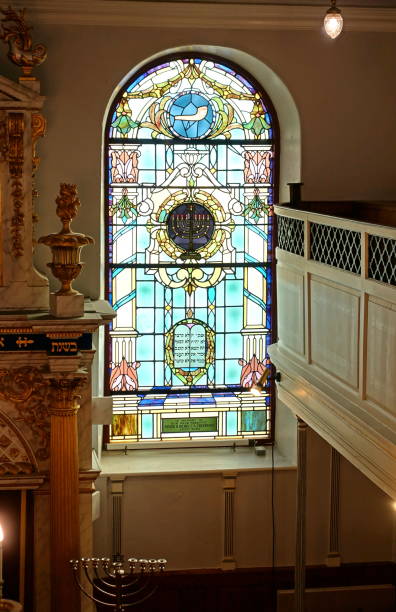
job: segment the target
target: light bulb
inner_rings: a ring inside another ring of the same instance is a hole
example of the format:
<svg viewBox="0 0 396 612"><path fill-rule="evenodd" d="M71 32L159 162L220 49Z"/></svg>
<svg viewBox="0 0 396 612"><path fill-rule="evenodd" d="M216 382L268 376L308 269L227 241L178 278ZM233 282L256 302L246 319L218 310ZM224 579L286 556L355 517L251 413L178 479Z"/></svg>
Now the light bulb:
<svg viewBox="0 0 396 612"><path fill-rule="evenodd" d="M324 28L327 34L330 38L334 39L339 36L342 31L343 27L343 20L340 9L335 6L335 0L332 0L331 7L327 11L324 20Z"/></svg>

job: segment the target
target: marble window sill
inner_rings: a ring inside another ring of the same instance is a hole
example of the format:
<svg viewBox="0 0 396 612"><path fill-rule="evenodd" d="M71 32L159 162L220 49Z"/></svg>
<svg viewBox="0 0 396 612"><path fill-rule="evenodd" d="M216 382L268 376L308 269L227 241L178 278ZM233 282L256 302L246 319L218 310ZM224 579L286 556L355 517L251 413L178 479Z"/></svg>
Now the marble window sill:
<svg viewBox="0 0 396 612"><path fill-rule="evenodd" d="M142 476L162 474L221 473L227 471L235 472L268 470L272 468L271 447L268 447L265 456L257 456L252 448L244 447L238 447L234 450L228 446L224 448L170 449L136 450L128 450L126 455L123 450L111 451L103 451L100 460L101 476L121 476L125 475ZM295 469L296 465L293 460L283 455L275 448L274 453L274 465L276 469Z"/></svg>

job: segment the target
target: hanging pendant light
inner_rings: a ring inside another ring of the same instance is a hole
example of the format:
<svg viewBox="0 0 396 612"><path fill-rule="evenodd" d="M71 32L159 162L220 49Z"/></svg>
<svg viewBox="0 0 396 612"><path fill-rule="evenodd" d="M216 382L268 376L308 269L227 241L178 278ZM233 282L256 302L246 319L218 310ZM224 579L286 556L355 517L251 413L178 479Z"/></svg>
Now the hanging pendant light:
<svg viewBox="0 0 396 612"><path fill-rule="evenodd" d="M339 36L342 31L343 27L343 20L340 9L336 7L336 0L331 0L331 7L327 11L324 20L324 28L327 34L330 38L334 39Z"/></svg>

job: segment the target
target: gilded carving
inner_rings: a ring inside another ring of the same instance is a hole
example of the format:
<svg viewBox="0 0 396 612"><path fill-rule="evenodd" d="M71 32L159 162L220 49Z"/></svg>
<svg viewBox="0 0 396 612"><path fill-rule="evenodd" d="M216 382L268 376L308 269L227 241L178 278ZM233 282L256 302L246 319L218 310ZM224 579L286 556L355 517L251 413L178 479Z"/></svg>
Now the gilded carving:
<svg viewBox="0 0 396 612"><path fill-rule="evenodd" d="M0 399L13 403L15 409L18 415L14 420L16 422L23 422L30 429L37 459L42 460L48 459L49 455L50 428L48 412L48 385L40 369L24 366L16 369L0 369Z"/></svg>
<svg viewBox="0 0 396 612"><path fill-rule="evenodd" d="M13 475L27 475L37 471L37 463L31 449L19 430L5 414L0 413L0 476Z"/></svg>
<svg viewBox="0 0 396 612"><path fill-rule="evenodd" d="M32 203L38 197L38 193L35 187L34 180L35 174L38 168L40 163L40 159L37 154L36 147L37 140L45 135L46 129L46 120L42 114L38 113L33 113L31 117L31 124L32 146ZM32 217L33 223L38 222L38 218L34 211Z"/></svg>
<svg viewBox="0 0 396 612"><path fill-rule="evenodd" d="M23 113L9 113L8 118L8 158L11 181L11 193L13 201L13 215L11 219L12 251L15 257L20 257L23 253L23 242L21 232L24 225L23 198L22 182L24 157L23 141L24 131L24 117Z"/></svg>
<svg viewBox="0 0 396 612"><path fill-rule="evenodd" d="M6 121L4 117L3 116L0 120L0 162L3 162L8 160L8 140L7 125Z"/></svg>
<svg viewBox="0 0 396 612"><path fill-rule="evenodd" d="M47 48L42 44L33 44L32 38L30 32L33 27L27 25L25 19L25 8L17 12L9 6L7 9L0 9L4 16L1 20L1 29L0 38L9 45L8 57L13 63L22 68L23 73L25 77L29 77L34 67L39 65L44 62L47 56Z"/></svg>
<svg viewBox="0 0 396 612"><path fill-rule="evenodd" d="M50 378L51 389L50 394L49 413L54 416L61 416L66 417L75 415L80 407L78 401L81 397L79 392L88 381L88 374L84 371L80 371L79 373L73 374L73 377L58 377Z"/></svg>
<svg viewBox="0 0 396 612"><path fill-rule="evenodd" d="M76 233L71 230L70 226L72 219L76 216L80 201L77 194L76 185L68 184L60 184L60 194L56 199L57 208L56 213L62 222L62 228L60 232L41 237L38 242L45 244L51 248L53 257L53 261L47 264L51 269L54 276L61 281L62 286L55 295L71 295L77 293L71 286L72 281L77 277L81 270L80 254L81 250L85 245L94 243L93 238L84 234Z"/></svg>

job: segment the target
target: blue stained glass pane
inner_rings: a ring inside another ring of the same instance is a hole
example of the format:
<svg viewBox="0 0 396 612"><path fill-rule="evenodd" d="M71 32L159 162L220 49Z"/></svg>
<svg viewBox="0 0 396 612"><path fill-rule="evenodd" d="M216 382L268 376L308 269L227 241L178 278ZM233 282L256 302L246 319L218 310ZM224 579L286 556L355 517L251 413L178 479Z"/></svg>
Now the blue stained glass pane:
<svg viewBox="0 0 396 612"><path fill-rule="evenodd" d="M224 306L224 282L223 282L216 286L216 298L217 306Z"/></svg>
<svg viewBox="0 0 396 612"><path fill-rule="evenodd" d="M226 414L227 432L226 430L227 435L237 435L237 412L235 411L231 411Z"/></svg>
<svg viewBox="0 0 396 612"><path fill-rule="evenodd" d="M226 281L226 300L227 306L234 306L242 304L242 291L243 289L241 281Z"/></svg>
<svg viewBox="0 0 396 612"><path fill-rule="evenodd" d="M209 301L213 302L215 299L216 292L214 287L210 287L208 290L208 297Z"/></svg>
<svg viewBox="0 0 396 612"><path fill-rule="evenodd" d="M218 359L222 359L224 355L224 335L222 334L216 334L215 346L216 350L216 358Z"/></svg>
<svg viewBox="0 0 396 612"><path fill-rule="evenodd" d="M154 333L154 321L153 310L148 308L138 308L136 313L137 325L137 330L142 330L146 333Z"/></svg>
<svg viewBox="0 0 396 612"><path fill-rule="evenodd" d="M231 333L225 336L226 342L226 357L230 357L237 356L242 358L243 352L243 340L241 334Z"/></svg>
<svg viewBox="0 0 396 612"><path fill-rule="evenodd" d="M153 436L153 415L149 414L142 414L142 438L152 438Z"/></svg>
<svg viewBox="0 0 396 612"><path fill-rule="evenodd" d="M216 331L219 332L224 332L224 308L218 308L216 311Z"/></svg>
<svg viewBox="0 0 396 612"><path fill-rule="evenodd" d="M237 360L226 360L225 367L225 384L240 384L240 367Z"/></svg>
<svg viewBox="0 0 396 612"><path fill-rule="evenodd" d="M173 292L173 304L175 308L180 307L184 308L185 304L186 296L186 292L182 289L175 289Z"/></svg>
<svg viewBox="0 0 396 612"><path fill-rule="evenodd" d="M136 291L137 303L138 307L142 306L146 306L146 307L154 305L154 284L151 282L140 282L137 286Z"/></svg>
<svg viewBox="0 0 396 612"><path fill-rule="evenodd" d="M154 310L155 322L155 332L158 333L163 333L164 331L164 310L161 308L157 308Z"/></svg>
<svg viewBox="0 0 396 612"><path fill-rule="evenodd" d="M235 248L239 250L243 250L244 246L244 230L243 226L236 226L236 227L232 235L232 243L234 247Z"/></svg>
<svg viewBox="0 0 396 612"><path fill-rule="evenodd" d="M210 130L214 115L212 107L208 99L202 95L195 92L183 94L175 99L169 108L170 126L177 137L197 139L205 136Z"/></svg>
<svg viewBox="0 0 396 612"><path fill-rule="evenodd" d="M143 226L138 226L137 229L137 249L140 250L144 250L148 247L149 243L149 235L146 228Z"/></svg>
<svg viewBox="0 0 396 612"><path fill-rule="evenodd" d="M206 306L208 302L207 293L205 289L198 288L195 292L195 306L197 307L201 307Z"/></svg>
<svg viewBox="0 0 396 612"><path fill-rule="evenodd" d="M137 338L136 343L136 358L138 361L145 360L151 360L153 357L154 341L154 337L149 335L144 335Z"/></svg>
<svg viewBox="0 0 396 612"><path fill-rule="evenodd" d="M152 387L154 383L154 364L149 362L141 362L140 368L139 366L138 371L139 387Z"/></svg>
<svg viewBox="0 0 396 612"><path fill-rule="evenodd" d="M242 308L238 307L231 307L226 309L226 328L228 332L236 331L240 331L242 327L243 319L243 312Z"/></svg>
<svg viewBox="0 0 396 612"><path fill-rule="evenodd" d="M150 183L154 184L156 180L156 175L155 170L141 170L139 174L140 174L139 178L142 183Z"/></svg>
<svg viewBox="0 0 396 612"><path fill-rule="evenodd" d="M155 354L156 360L163 360L164 356L164 336L162 335L156 335L155 340Z"/></svg>
<svg viewBox="0 0 396 612"><path fill-rule="evenodd" d="M155 147L149 145L141 148L140 153L139 166L142 168L148 168L150 169L155 168Z"/></svg>
<svg viewBox="0 0 396 612"><path fill-rule="evenodd" d="M199 320L203 320L201 321L207 322L207 309L205 308L196 308L195 313L195 317Z"/></svg>
<svg viewBox="0 0 396 612"><path fill-rule="evenodd" d="M156 386L160 386L164 385L164 362L157 359L155 363L155 384Z"/></svg>
<svg viewBox="0 0 396 612"><path fill-rule="evenodd" d="M155 283L155 296L156 306L163 308L164 294L164 289L163 285L159 283Z"/></svg>

